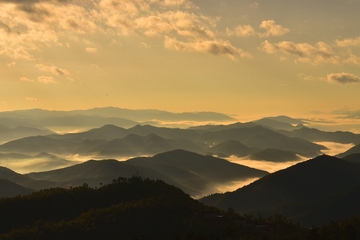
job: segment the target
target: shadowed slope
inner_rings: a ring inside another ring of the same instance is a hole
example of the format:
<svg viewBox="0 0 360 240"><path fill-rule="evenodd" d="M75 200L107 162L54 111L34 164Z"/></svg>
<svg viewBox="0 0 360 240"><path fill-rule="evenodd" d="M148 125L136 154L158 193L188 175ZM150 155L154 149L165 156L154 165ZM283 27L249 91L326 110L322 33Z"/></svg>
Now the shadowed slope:
<svg viewBox="0 0 360 240"><path fill-rule="evenodd" d="M346 192L360 185L360 166L334 157L324 155L305 162L297 164L287 169L282 170L269 175L249 185L232 192L221 194L217 194L204 198L202 202L224 208L232 207L237 211L243 213L259 213L268 214L277 213L296 218L304 214L311 215L314 223L319 216L312 212L318 204L322 204L342 193ZM351 209L352 206L347 206Z"/></svg>

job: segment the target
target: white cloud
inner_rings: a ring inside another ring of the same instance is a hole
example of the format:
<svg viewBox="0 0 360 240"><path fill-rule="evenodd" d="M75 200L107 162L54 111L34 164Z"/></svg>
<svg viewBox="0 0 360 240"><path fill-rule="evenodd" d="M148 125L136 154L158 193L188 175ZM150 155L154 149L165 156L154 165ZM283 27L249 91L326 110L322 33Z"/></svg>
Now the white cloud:
<svg viewBox="0 0 360 240"><path fill-rule="evenodd" d="M259 36L265 37L276 36L281 36L289 32L291 30L280 25L274 23L276 22L273 20L264 20L266 21L262 21L259 27L265 30L265 33L263 33Z"/></svg>
<svg viewBox="0 0 360 240"><path fill-rule="evenodd" d="M360 78L353 74L343 72L341 73L336 73L328 74L327 76L327 80L328 82L337 83L345 84L352 83L360 83Z"/></svg>
<svg viewBox="0 0 360 240"><path fill-rule="evenodd" d="M342 40L337 40L335 41L338 46L343 47L356 46L360 46L360 36L356 38L350 38Z"/></svg>
<svg viewBox="0 0 360 240"><path fill-rule="evenodd" d="M294 56L298 62L311 63L309 64L317 65L325 63L329 63L336 64L339 62L337 56L333 52L332 47L323 42L318 42L315 47L307 43L298 43L298 44L288 41L284 41L276 43L270 43L267 39L262 44L262 48L266 53L270 54L274 54L278 52L288 55Z"/></svg>
<svg viewBox="0 0 360 240"><path fill-rule="evenodd" d="M39 77L38 78L38 82L47 84L56 83L58 82L52 77L42 76L41 76Z"/></svg>

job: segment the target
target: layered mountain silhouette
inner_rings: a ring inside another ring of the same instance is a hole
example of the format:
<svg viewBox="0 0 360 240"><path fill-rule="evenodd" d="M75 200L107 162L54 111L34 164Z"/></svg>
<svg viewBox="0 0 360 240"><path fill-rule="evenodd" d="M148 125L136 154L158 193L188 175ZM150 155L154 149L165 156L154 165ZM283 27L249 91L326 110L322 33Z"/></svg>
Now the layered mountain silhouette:
<svg viewBox="0 0 360 240"><path fill-rule="evenodd" d="M103 108L96 108L84 110L62 111L52 111L40 109L21 110L4 112L0 112L0 122L5 124L7 126L15 127L20 125L32 127L44 126L45 127L83 127L90 128L97 127L108 124L112 124L127 128L131 127L141 122L154 121L153 120L174 122L185 121L203 122L203 121L226 122L232 122L236 120L228 115L214 112L193 112L175 113L157 110L136 110L111 107L105 107Z"/></svg>
<svg viewBox="0 0 360 240"><path fill-rule="evenodd" d="M277 149L273 149L269 148L257 152L250 155L249 158L255 160L261 160L275 162L283 162L300 160L300 159L297 155L290 151L286 151Z"/></svg>
<svg viewBox="0 0 360 240"><path fill-rule="evenodd" d="M229 157L228 156L234 155L238 157L243 157L248 155L253 152L254 152L254 150L246 146L240 142L235 140L230 140L226 141L211 147L210 150L211 153L216 155Z"/></svg>
<svg viewBox="0 0 360 240"><path fill-rule="evenodd" d="M327 132L316 129L315 128L301 127L300 129L296 129L291 131L281 131L281 133L287 136L292 137L296 137L304 139L313 142L319 142L324 141L342 143L346 144L349 143L359 144L360 142L360 134L356 134L351 132L338 131L334 132Z"/></svg>
<svg viewBox="0 0 360 240"><path fill-rule="evenodd" d="M18 153L32 155L42 152L61 156L74 155L86 156L90 158L107 158L126 157L144 155L152 155L177 149L182 149L202 154L207 153L211 153L221 156L243 156L269 148L290 152L304 156L317 156L326 147L298 138L288 137L275 131L259 126L254 125L252 124L235 124L231 128L222 126L215 131L208 131L196 129L187 129L156 127L147 125L145 126L137 125L131 128L127 129L111 125L106 125L102 127L89 130L84 132L59 135L60 134L53 134L45 136L32 136L8 142L0 146L0 153ZM295 160L293 156L287 160Z"/></svg>
<svg viewBox="0 0 360 240"><path fill-rule="evenodd" d="M323 155L266 176L251 184L235 191L223 194L216 194L203 198L202 202L225 209L231 207L240 213L271 214L278 213L292 218L306 225L320 225L328 221L345 219L360 213L360 207L357 201L349 201L345 206L340 204L351 198L358 199L359 194L357 191L360 185L360 165L339 159L339 158ZM340 211L345 208L353 211Z"/></svg>
<svg viewBox="0 0 360 240"><path fill-rule="evenodd" d="M80 164L64 168L51 171L25 174L26 176L36 180L51 181L57 183L53 185L65 187L76 186L86 183L92 186L100 186L100 183L108 183L113 179L119 177L130 177L136 175L152 179L161 179L168 183L179 187L192 196L203 196L210 192L217 192L216 186L219 184L224 184L228 182L244 180L251 178L258 178L268 174L267 172L232 163L225 160L209 156L205 156L182 150L176 150L159 154L152 157L143 157L135 158L120 162L115 160L90 161Z"/></svg>
<svg viewBox="0 0 360 240"><path fill-rule="evenodd" d="M0 198L5 197L11 197L21 195L29 194L29 193L33 192L33 190L22 186L10 181L6 179L1 179L0 177L0 190L1 188L0 194Z"/></svg>
<svg viewBox="0 0 360 240"><path fill-rule="evenodd" d="M45 128L28 127L19 125L15 127L8 126L4 125L0 125L0 143L18 139L21 138L31 136L44 135L48 135L53 133L53 132ZM0 118L0 122L1 124L1 120Z"/></svg>
<svg viewBox="0 0 360 240"><path fill-rule="evenodd" d="M347 156L360 153L360 144L357 145L342 153L337 155L337 157L342 158L346 157Z"/></svg>

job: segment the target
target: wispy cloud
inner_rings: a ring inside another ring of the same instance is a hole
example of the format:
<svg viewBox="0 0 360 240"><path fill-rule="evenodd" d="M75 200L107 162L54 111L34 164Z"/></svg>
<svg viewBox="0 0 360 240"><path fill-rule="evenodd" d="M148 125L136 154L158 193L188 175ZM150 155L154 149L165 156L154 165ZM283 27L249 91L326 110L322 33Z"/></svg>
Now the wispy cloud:
<svg viewBox="0 0 360 240"><path fill-rule="evenodd" d="M230 36L244 37L255 36L256 34L256 32L251 25L238 25L232 30L231 30L228 28L227 27L226 33Z"/></svg>
<svg viewBox="0 0 360 240"><path fill-rule="evenodd" d="M85 52L92 53L96 53L97 51L97 49L96 48L88 47L84 49L87 51Z"/></svg>
<svg viewBox="0 0 360 240"><path fill-rule="evenodd" d="M270 54L274 54L278 52L295 57L296 61L300 62L309 63L315 65L326 63L330 63L335 64L339 63L338 57L334 53L332 47L323 42L319 42L314 46L307 43L296 43L288 41L284 41L276 43L272 43L266 40L262 44L262 48L266 53Z"/></svg>
<svg viewBox="0 0 360 240"><path fill-rule="evenodd" d="M38 82L46 84L50 84L57 83L57 82L53 77L41 76L39 77L38 78Z"/></svg>
<svg viewBox="0 0 360 240"><path fill-rule="evenodd" d="M28 97L26 97L25 100L28 101L37 102L38 100L38 98Z"/></svg>
<svg viewBox="0 0 360 240"><path fill-rule="evenodd" d="M252 58L251 54L246 52L241 49L234 47L230 42L226 41L206 40L202 41L190 42L182 42L177 40L173 38L167 37L165 40L165 47L170 49L174 49L180 51L189 51L203 53L208 53L214 55L221 55L229 57L235 60L241 57Z"/></svg>

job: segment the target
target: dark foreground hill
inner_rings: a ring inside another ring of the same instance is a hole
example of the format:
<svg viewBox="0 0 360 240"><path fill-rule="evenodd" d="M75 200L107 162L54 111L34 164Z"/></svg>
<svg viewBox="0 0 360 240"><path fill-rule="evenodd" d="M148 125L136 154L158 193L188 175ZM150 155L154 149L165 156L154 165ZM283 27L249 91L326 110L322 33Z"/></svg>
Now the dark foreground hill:
<svg viewBox="0 0 360 240"><path fill-rule="evenodd" d="M201 200L202 202L222 208L232 207L240 213L269 214L279 213L297 220L306 225L320 225L329 221L345 219L360 213L360 205L358 204L360 200L360 165L330 156L323 155L318 157L266 176L251 184L235 191L223 194L214 194Z"/></svg>
<svg viewBox="0 0 360 240"><path fill-rule="evenodd" d="M89 240L96 239L204 239L260 239L264 237L268 239L277 236L287 237L292 236L304 237L308 230L302 229L283 218L277 217L270 219L258 219L248 216L242 216L231 211L221 211L213 207L208 207L193 199L177 188L158 180L156 181L134 177L129 179L120 178L107 185L97 189L92 189L86 185L66 190L67 189L56 188L44 190L20 197L0 199L0 210L2 217L0 221L0 239L6 240L25 239L30 240L85 239Z"/></svg>

